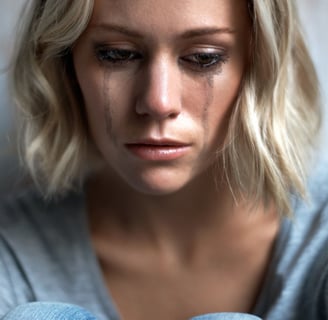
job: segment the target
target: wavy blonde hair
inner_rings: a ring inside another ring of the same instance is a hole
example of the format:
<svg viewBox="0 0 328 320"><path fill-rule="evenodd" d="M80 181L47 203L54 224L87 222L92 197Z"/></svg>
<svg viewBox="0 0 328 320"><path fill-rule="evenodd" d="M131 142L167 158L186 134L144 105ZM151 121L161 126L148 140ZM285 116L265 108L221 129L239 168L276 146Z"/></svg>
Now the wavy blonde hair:
<svg viewBox="0 0 328 320"><path fill-rule="evenodd" d="M252 199L256 202L270 201L274 203L280 213L291 214L290 193L305 194L305 169L308 162L308 153L319 127L320 112L318 97L318 83L315 71L302 36L294 0L253 0L248 3L253 27L251 49L251 59L248 70L244 77L242 88L231 117L224 149L218 154L223 161L225 176L235 194ZM75 77L71 54L71 48L88 25L93 9L93 0L32 0L25 16L21 35L18 42L17 53L14 62L13 83L14 97L23 117L22 136L22 155L34 180L46 190L47 195L66 191L83 179L86 169L84 164L90 154L89 137L81 93Z"/></svg>

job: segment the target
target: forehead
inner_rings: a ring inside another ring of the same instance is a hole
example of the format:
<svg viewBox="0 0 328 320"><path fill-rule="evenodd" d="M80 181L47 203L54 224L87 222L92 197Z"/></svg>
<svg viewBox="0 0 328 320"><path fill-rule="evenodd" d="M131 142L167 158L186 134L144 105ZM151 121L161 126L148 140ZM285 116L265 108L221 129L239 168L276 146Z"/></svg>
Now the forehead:
<svg viewBox="0 0 328 320"><path fill-rule="evenodd" d="M90 24L109 24L128 25L130 28L138 30L162 32L166 33L175 32L182 32L189 28L206 27L211 27L226 28L243 31L246 28L249 21L247 5L247 0L95 0L94 10Z"/></svg>

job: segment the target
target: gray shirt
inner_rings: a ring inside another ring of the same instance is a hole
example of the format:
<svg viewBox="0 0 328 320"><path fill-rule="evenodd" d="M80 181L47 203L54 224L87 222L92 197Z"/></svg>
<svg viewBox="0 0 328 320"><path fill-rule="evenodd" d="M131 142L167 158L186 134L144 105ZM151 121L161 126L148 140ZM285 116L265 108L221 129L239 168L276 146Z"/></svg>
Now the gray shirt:
<svg viewBox="0 0 328 320"><path fill-rule="evenodd" d="M83 193L72 193L63 198L46 202L37 192L29 191L1 202L0 207L0 317L16 306L31 301L67 302L82 306L94 313L101 320L115 320L119 318L112 300L108 292L90 241ZM309 198L307 203L295 198L293 202L295 217L293 221L286 219L282 220L279 234L276 241L269 268L253 313L261 318L269 320L319 320L328 319L328 160L320 160L308 182ZM238 314L231 314L231 319L239 319Z"/></svg>

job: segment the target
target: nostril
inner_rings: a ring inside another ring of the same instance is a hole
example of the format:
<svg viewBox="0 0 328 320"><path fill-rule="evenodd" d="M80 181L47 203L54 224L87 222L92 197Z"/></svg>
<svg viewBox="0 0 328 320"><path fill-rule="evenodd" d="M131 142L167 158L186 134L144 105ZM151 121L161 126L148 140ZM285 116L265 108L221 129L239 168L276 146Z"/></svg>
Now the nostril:
<svg viewBox="0 0 328 320"><path fill-rule="evenodd" d="M172 119L176 118L179 114L178 108L173 107L163 108L156 107L155 103L150 105L148 104L140 104L139 102L136 108L136 113L140 116L153 118L157 120L164 119Z"/></svg>
<svg viewBox="0 0 328 320"><path fill-rule="evenodd" d="M136 105L136 112L138 115L149 116L157 119L172 118L176 118L181 111L181 105L180 98L176 97L167 99L167 97L163 97L159 95L149 95L138 101Z"/></svg>

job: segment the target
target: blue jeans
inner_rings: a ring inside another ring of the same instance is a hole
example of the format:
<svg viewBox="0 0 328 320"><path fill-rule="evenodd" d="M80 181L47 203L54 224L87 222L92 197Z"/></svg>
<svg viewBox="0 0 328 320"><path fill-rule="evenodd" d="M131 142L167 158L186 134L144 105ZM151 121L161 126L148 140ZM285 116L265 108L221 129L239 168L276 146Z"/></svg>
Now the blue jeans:
<svg viewBox="0 0 328 320"><path fill-rule="evenodd" d="M18 306L8 313L2 318L0 320L97 320L93 315L86 310L78 306L69 304L61 303L38 302L30 303ZM189 320L262 320L255 316L247 314L235 313L214 313L212 314L207 314L195 317Z"/></svg>
<svg viewBox="0 0 328 320"><path fill-rule="evenodd" d="M241 313L214 313L210 314L207 314L191 318L190 320L262 320L258 317L253 315Z"/></svg>
<svg viewBox="0 0 328 320"><path fill-rule="evenodd" d="M37 302L36 302L32 302L27 304L21 305L15 308L5 315L1 320L97 320L93 315L86 310L78 306L73 305L64 303Z"/></svg>

